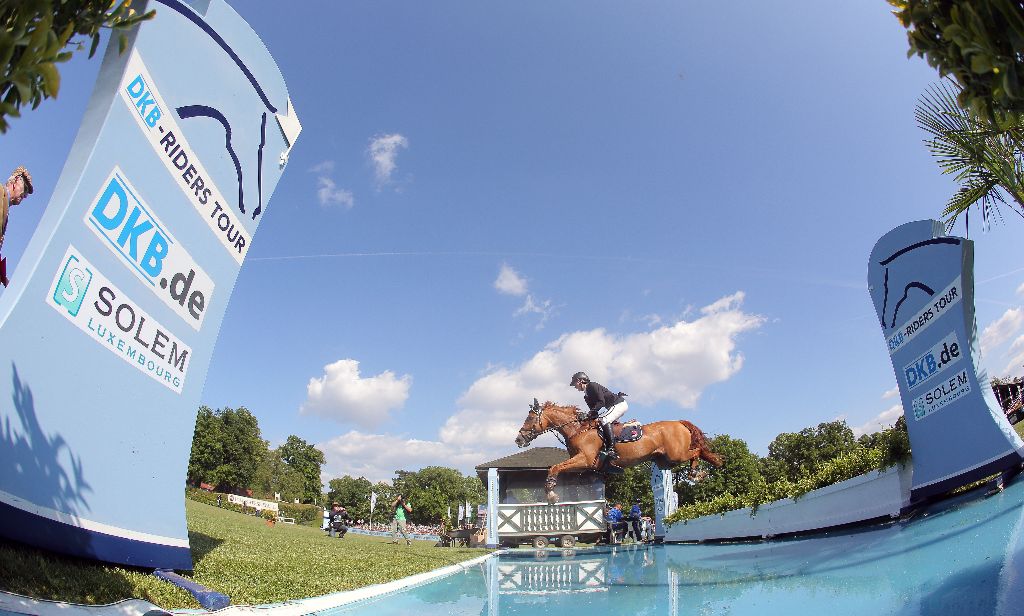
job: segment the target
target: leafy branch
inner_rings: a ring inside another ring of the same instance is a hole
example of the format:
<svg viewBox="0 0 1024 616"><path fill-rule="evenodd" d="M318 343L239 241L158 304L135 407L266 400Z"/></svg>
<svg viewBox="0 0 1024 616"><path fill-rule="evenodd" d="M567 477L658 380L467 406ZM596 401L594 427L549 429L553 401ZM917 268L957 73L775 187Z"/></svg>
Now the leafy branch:
<svg viewBox="0 0 1024 616"><path fill-rule="evenodd" d="M120 53L127 47L127 30L155 16L155 9L140 13L131 8L132 0L22 0L0 4L0 106L0 133L5 133L9 127L8 117L20 117L22 107L29 104L33 110L45 99L57 97L60 86L58 64L69 61L75 51L82 51L86 41L90 41L88 54L90 58L94 56L100 41L100 32L104 27L118 32Z"/></svg>

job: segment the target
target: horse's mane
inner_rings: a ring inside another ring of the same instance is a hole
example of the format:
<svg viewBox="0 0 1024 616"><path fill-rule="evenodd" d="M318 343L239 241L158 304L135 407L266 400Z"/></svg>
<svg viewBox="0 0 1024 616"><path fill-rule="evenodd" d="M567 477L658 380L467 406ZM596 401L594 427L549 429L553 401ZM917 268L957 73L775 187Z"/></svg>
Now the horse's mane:
<svg viewBox="0 0 1024 616"><path fill-rule="evenodd" d="M556 407L561 409L570 410L575 412L579 412L579 407L575 405L562 405L552 402L554 401L546 400L542 406L543 407Z"/></svg>

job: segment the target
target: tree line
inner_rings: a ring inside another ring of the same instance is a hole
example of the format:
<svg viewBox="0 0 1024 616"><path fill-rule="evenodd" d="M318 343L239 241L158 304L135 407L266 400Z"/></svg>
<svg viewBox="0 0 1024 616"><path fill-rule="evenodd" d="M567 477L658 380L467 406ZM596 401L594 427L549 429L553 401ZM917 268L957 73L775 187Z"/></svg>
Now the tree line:
<svg viewBox="0 0 1024 616"><path fill-rule="evenodd" d="M745 441L723 433L709 439L710 448L723 457L723 467L715 468L704 465L708 475L698 483L688 480L689 463L673 468L674 488L679 497L680 507L713 501L727 495L738 497L770 491L770 486L801 486L840 460L878 460L873 466L883 468L905 461L911 453L905 418L901 416L893 427L855 438L852 429L842 420L821 423L794 433L781 433L769 444L767 456L761 457L751 451ZM630 503L639 498L644 512L653 512L653 497L650 486L650 465L628 469L623 475L611 477L606 486L606 496L609 503ZM860 464L848 464L850 477L864 472ZM849 478L841 470L831 477L833 483Z"/></svg>
<svg viewBox="0 0 1024 616"><path fill-rule="evenodd" d="M344 476L330 480L325 495L322 482L323 453L298 436L290 435L284 444L274 449L262 436L257 418L246 407L217 409L201 406L198 411L187 475L187 483L195 488L205 484L220 492L251 495L257 498L322 505L338 502L347 508L352 518L370 520L371 495L376 494L376 506L373 512L373 519L390 520L389 505L400 493L413 504L413 511L408 517L411 522L419 524L436 524L450 512L455 519L459 504L477 505L485 502L485 488L478 477L463 475L455 469L432 465L417 471L396 470L393 481L373 483L363 477Z"/></svg>

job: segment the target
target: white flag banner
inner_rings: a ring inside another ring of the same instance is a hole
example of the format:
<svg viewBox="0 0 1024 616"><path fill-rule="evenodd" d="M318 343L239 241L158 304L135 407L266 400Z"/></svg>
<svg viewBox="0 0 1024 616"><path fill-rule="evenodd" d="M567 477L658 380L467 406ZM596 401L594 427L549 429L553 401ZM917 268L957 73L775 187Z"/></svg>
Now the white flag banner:
<svg viewBox="0 0 1024 616"><path fill-rule="evenodd" d="M450 521L451 517L451 507L449 504L447 511L447 517Z"/></svg>
<svg viewBox="0 0 1024 616"><path fill-rule="evenodd" d="M460 522L464 519L465 515L464 505L460 503L458 509L458 519Z"/></svg>
<svg viewBox="0 0 1024 616"><path fill-rule="evenodd" d="M465 518L467 522L470 520L471 516L471 510L469 501L467 500L465 503Z"/></svg>
<svg viewBox="0 0 1024 616"><path fill-rule="evenodd" d="M374 510L377 500L378 495L374 492L371 492L370 499L370 509L371 513Z"/></svg>

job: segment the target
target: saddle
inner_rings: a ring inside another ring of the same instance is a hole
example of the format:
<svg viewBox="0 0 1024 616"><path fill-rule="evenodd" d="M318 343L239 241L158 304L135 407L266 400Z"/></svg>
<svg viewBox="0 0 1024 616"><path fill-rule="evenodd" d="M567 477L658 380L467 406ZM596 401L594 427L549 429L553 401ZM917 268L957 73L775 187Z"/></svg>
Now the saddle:
<svg viewBox="0 0 1024 616"><path fill-rule="evenodd" d="M634 419L632 419L624 423L616 421L611 424L613 439L614 443L628 443L637 441L643 437L643 432L641 424Z"/></svg>

